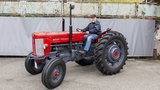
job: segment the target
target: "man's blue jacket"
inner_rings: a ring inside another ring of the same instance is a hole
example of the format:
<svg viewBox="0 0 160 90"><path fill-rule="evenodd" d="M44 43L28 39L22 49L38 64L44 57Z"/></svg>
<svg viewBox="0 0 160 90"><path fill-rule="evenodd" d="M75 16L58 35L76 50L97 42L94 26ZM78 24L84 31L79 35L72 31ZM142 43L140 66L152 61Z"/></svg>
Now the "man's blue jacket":
<svg viewBox="0 0 160 90"><path fill-rule="evenodd" d="M82 32L90 31L89 32L89 34L95 34L99 35L101 32L101 27L100 22L96 20L97 21L89 23L87 27L83 29L82 28Z"/></svg>

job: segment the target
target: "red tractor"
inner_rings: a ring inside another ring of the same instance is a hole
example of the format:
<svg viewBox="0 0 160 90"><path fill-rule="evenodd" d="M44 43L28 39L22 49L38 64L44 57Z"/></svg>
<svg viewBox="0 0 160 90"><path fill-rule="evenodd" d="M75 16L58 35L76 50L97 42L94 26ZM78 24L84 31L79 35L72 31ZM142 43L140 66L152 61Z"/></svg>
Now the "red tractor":
<svg viewBox="0 0 160 90"><path fill-rule="evenodd" d="M38 74L42 72L42 82L48 89L52 89L55 88L60 85L64 78L66 71L66 62L73 61L74 61L80 65L84 66L86 65L95 64L97 69L105 75L110 75L118 73L122 69L125 64L125 62L127 59L128 50L127 43L125 38L121 33L108 29L102 33L101 33L97 39L92 41L92 44L89 51L88 50L87 55L82 55L79 51L83 50L85 44L84 35L87 33L83 32L72 32L72 19L71 14L74 7L73 5L70 5L70 27L68 32L37 32L33 33L32 40L33 38L32 46L33 44L33 52L29 54L26 58L25 63L25 67L28 72L33 75Z"/></svg>

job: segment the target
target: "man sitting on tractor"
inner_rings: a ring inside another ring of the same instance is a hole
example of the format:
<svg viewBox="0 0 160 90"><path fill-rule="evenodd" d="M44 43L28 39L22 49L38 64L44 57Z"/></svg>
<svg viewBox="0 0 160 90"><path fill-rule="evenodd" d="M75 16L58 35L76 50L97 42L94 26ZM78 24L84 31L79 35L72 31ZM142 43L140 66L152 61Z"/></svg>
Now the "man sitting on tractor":
<svg viewBox="0 0 160 90"><path fill-rule="evenodd" d="M91 24L90 22L87 27L83 29L77 29L77 31L87 32L87 31L90 33L84 36L84 40L86 40L86 45L85 43L84 51L80 52L86 54L86 52L88 52L90 48L92 41L93 40L95 40L101 32L101 27L100 23L97 19L97 16L94 14L90 16L91 20Z"/></svg>

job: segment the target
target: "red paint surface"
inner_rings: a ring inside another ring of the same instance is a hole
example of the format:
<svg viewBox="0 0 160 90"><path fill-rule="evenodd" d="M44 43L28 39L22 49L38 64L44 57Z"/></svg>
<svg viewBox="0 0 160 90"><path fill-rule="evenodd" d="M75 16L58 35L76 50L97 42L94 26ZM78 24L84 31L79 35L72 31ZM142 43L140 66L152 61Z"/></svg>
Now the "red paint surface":
<svg viewBox="0 0 160 90"><path fill-rule="evenodd" d="M114 56L117 57L118 57L119 53L118 52L114 52Z"/></svg>
<svg viewBox="0 0 160 90"><path fill-rule="evenodd" d="M33 41L32 45L33 49L33 55L37 56L36 55L36 52L35 39L43 39L44 43L44 44L48 44L48 47L44 50L44 54L49 54L50 50L50 45L53 44L61 43L65 43L69 42L69 32L34 32L32 36ZM72 42L75 43L73 42L78 42L83 41L84 37L84 35L87 33L81 32L73 32L72 37Z"/></svg>
<svg viewBox="0 0 160 90"><path fill-rule="evenodd" d="M57 71L55 71L54 74L54 76L59 76L59 72Z"/></svg>

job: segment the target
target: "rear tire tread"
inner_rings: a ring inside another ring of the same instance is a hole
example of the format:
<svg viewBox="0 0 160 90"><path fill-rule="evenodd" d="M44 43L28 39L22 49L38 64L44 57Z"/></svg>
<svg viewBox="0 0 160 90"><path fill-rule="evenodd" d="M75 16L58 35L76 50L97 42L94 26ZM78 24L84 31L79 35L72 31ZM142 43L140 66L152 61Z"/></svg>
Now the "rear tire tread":
<svg viewBox="0 0 160 90"><path fill-rule="evenodd" d="M108 31L107 33L102 36L102 39L101 37L99 41L98 39L98 42L96 46L97 46L95 50L95 62L97 69L103 73L103 74L108 75L116 74L117 73L121 71L119 70L122 69L123 69L123 67L125 64L125 62L123 63L120 68L120 69L116 70L117 71L108 70L110 69L106 68L104 64L105 62L102 57L104 46L107 41L114 36L118 36L124 39L124 42L126 46L124 47L127 49L126 52L128 52L128 48L127 45L129 43L126 42L126 38L120 33L116 31ZM127 60L127 57L125 57L125 61Z"/></svg>

